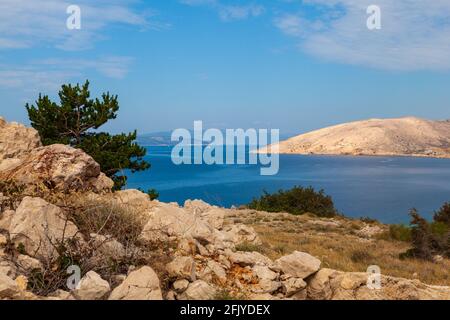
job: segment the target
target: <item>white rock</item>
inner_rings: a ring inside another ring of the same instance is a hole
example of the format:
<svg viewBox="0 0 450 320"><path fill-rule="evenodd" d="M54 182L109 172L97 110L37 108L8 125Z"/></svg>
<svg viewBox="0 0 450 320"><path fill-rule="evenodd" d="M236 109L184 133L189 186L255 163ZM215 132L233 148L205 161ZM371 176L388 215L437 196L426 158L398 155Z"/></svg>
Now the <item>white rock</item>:
<svg viewBox="0 0 450 320"><path fill-rule="evenodd" d="M306 282L299 278L290 278L282 282L283 291L286 296L289 297L297 293L301 290L303 290L307 286Z"/></svg>
<svg viewBox="0 0 450 320"><path fill-rule="evenodd" d="M197 280L189 285L189 287L184 292L177 296L178 300L210 300L214 299L217 292L216 289L204 281L202 280Z"/></svg>
<svg viewBox="0 0 450 320"><path fill-rule="evenodd" d="M189 285L189 281L185 279L182 279L178 280L173 283L173 287L175 291L175 292L180 293L184 291L188 288Z"/></svg>
<svg viewBox="0 0 450 320"><path fill-rule="evenodd" d="M199 278L205 281L210 282L214 280L218 281L220 284L224 285L227 281L227 274L224 268L217 262L213 260L208 260L207 264L201 272L199 276Z"/></svg>
<svg viewBox="0 0 450 320"><path fill-rule="evenodd" d="M111 237L92 233L90 236L92 240L97 252L104 256L108 258L119 259L125 256L126 252L122 244L115 239Z"/></svg>
<svg viewBox="0 0 450 320"><path fill-rule="evenodd" d="M186 200L184 204L184 207L189 213L194 214L200 214L209 210L213 207L212 206L205 202L201 200Z"/></svg>
<svg viewBox="0 0 450 320"><path fill-rule="evenodd" d="M73 293L76 298L80 300L99 300L105 297L111 290L109 283L101 278L97 273L93 271L89 271L80 281L77 286Z"/></svg>
<svg viewBox="0 0 450 320"><path fill-rule="evenodd" d="M41 144L38 132L32 128L27 128L20 124L14 122L8 123L2 118L0 116L0 164L4 159L13 158L17 158L22 155L27 153L33 149L41 146Z"/></svg>
<svg viewBox="0 0 450 320"><path fill-rule="evenodd" d="M55 298L58 300L75 300L75 297L70 292L59 289L54 292L48 295L50 296L47 297Z"/></svg>
<svg viewBox="0 0 450 320"><path fill-rule="evenodd" d="M272 293L278 290L282 285L281 283L277 281L272 281L267 279L263 279L259 281L259 282L256 290L253 290L257 293Z"/></svg>
<svg viewBox="0 0 450 320"><path fill-rule="evenodd" d="M232 252L228 254L228 256L229 260L234 264L238 264L242 266L267 265L273 264L272 263L272 261L267 257L263 255L258 252Z"/></svg>
<svg viewBox="0 0 450 320"><path fill-rule="evenodd" d="M155 208L143 230L141 237L144 240L152 241L159 240L166 240L168 236L174 236L178 238L193 238L205 244L213 241L213 228L194 215L187 213L184 209L165 204L162 205Z"/></svg>
<svg viewBox="0 0 450 320"><path fill-rule="evenodd" d="M222 229L224 222L224 209L218 208L214 208L212 209L204 212L200 214L201 218L214 228L217 229Z"/></svg>
<svg viewBox="0 0 450 320"><path fill-rule="evenodd" d="M186 256L177 257L171 262L166 265L166 270L168 273L169 277L176 279L185 279L191 281L196 281L196 273L195 275L196 267L195 261L192 257Z"/></svg>
<svg viewBox="0 0 450 320"><path fill-rule="evenodd" d="M6 170L0 171L0 179L10 179L26 185L39 184L47 185L54 190L64 191L73 190L109 191L113 185L112 180L106 177L100 170L99 164L94 161L95 160L80 149L71 148L69 146L58 144L53 145L37 148L21 157L20 162Z"/></svg>
<svg viewBox="0 0 450 320"><path fill-rule="evenodd" d="M16 282L5 274L0 273L0 299L13 299L17 298L20 294L20 289Z"/></svg>
<svg viewBox="0 0 450 320"><path fill-rule="evenodd" d="M162 295L159 281L158 277L151 267L145 266L137 270L131 272L124 281L124 282L114 289L109 298L109 300L162 300Z"/></svg>
<svg viewBox="0 0 450 320"><path fill-rule="evenodd" d="M315 273L320 269L321 261L314 257L306 253L295 251L292 254L282 257L275 261L275 265L279 266L283 273L290 275L294 277L303 279Z"/></svg>
<svg viewBox="0 0 450 320"><path fill-rule="evenodd" d="M262 280L264 279L268 280L272 280L272 281L277 279L279 275L268 267L267 266L255 265L252 269L253 273L260 279Z"/></svg>
<svg viewBox="0 0 450 320"><path fill-rule="evenodd" d="M254 245L259 245L262 243L254 229L252 227L241 224L235 224L224 227L225 232L234 244L247 243L256 244Z"/></svg>
<svg viewBox="0 0 450 320"><path fill-rule="evenodd" d="M72 222L67 220L59 207L48 203L44 200L40 198L25 197L15 212L12 216L11 222L9 230L12 242L16 245L23 244L28 255L36 257L40 259L46 259L58 255L54 245L64 240L73 239L78 233L78 229Z"/></svg>
<svg viewBox="0 0 450 320"><path fill-rule="evenodd" d="M9 230L12 218L15 212L14 210L6 210L2 213L0 213L0 229L2 229Z"/></svg>
<svg viewBox="0 0 450 320"><path fill-rule="evenodd" d="M43 270L43 266L41 262L40 261L36 259L26 255L20 254L17 258L17 262L18 266L24 270L29 272L35 270Z"/></svg>

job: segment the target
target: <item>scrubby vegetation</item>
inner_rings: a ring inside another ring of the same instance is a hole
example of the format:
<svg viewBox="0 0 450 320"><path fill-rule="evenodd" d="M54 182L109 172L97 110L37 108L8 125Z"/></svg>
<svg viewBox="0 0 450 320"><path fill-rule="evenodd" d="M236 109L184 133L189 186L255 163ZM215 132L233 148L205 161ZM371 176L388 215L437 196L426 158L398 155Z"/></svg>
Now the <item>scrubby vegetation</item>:
<svg viewBox="0 0 450 320"><path fill-rule="evenodd" d="M266 192L258 199L255 199L247 206L251 209L270 212L287 212L296 215L300 215L310 213L322 217L332 217L338 214L334 206L333 199L329 196L324 194L323 189L317 192L311 187L304 188L299 186L296 186L288 191L280 190L276 193L270 194Z"/></svg>
<svg viewBox="0 0 450 320"><path fill-rule="evenodd" d="M421 216L416 209L412 209L410 213L411 219L411 240L412 248L403 254L402 257L411 257L429 260L432 260L437 254L446 257L450 257L450 207L448 203L445 203L435 214L432 222L429 222Z"/></svg>

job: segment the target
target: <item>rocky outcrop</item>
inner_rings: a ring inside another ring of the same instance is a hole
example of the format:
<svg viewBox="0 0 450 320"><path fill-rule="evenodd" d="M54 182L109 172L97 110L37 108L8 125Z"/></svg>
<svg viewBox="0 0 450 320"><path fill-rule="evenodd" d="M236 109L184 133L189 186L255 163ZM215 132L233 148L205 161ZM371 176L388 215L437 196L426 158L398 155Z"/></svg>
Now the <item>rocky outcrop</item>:
<svg viewBox="0 0 450 320"><path fill-rule="evenodd" d="M450 158L450 121L433 121L410 117L395 119L373 119L342 124L318 130L297 136L268 147L261 148L259 152L266 153L269 147L272 153L302 154L349 155L390 156L410 156Z"/></svg>
<svg viewBox="0 0 450 320"><path fill-rule="evenodd" d="M5 170L0 171L0 179L5 180L14 180L20 184L29 185L41 185L53 190L60 191L68 191L91 190L99 192L112 189L113 184L112 180L106 177L100 170L100 166L89 156L81 150L72 148L64 145L51 145L34 149L24 156L18 161Z"/></svg>
<svg viewBox="0 0 450 320"><path fill-rule="evenodd" d="M31 150L37 148L41 146L41 144L38 132L32 128L27 128L20 124L14 122L8 123L2 118L0 116L0 167L2 162L7 159L11 160L12 159L18 158L24 154L28 153Z"/></svg>

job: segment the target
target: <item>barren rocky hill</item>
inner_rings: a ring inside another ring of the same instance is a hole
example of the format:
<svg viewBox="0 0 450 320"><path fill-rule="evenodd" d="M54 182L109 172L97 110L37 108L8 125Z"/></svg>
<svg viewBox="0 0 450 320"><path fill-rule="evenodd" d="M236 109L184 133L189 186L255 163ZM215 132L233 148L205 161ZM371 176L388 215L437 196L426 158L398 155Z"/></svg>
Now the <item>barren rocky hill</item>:
<svg viewBox="0 0 450 320"><path fill-rule="evenodd" d="M286 154L312 154L339 155L412 156L435 157L450 158L450 121L433 121L411 117L395 119L373 119L342 124L307 133L291 138L276 145L279 149L279 153ZM267 148L261 148L260 152L265 152Z"/></svg>
<svg viewBox="0 0 450 320"><path fill-rule="evenodd" d="M376 250L379 246L374 236L382 231L386 226L348 220L342 217L334 219L321 219L314 217L219 208L198 200L188 201L182 206L150 200L148 195L137 190L111 191L112 181L101 172L98 164L84 152L60 144L42 147L36 132L18 124L10 124L0 118L0 299L85 300L167 300L251 299L450 299L450 287L425 284L418 279L410 280L400 276L380 274L380 287L367 286L372 280L366 271L367 265L378 261L361 260L360 254L355 256L360 263L357 270L336 270L328 257L333 257L337 262L346 261L346 247L360 243L362 249ZM422 268L428 273L438 274L440 270L448 270L449 262L445 259ZM301 238L278 238L289 245L281 249L268 234L272 230L279 236L288 231ZM306 249L309 242L311 250L322 247L311 236L322 238L326 253L317 251L317 256ZM414 270L415 265L399 261L396 269ZM281 224L289 229L278 230Z"/></svg>

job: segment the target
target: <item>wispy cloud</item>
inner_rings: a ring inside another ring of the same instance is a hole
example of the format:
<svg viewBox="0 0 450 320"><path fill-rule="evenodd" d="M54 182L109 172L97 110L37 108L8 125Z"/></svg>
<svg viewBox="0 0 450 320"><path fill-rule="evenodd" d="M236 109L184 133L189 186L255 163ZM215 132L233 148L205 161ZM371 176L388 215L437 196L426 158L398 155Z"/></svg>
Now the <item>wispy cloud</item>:
<svg viewBox="0 0 450 320"><path fill-rule="evenodd" d="M223 21L244 20L253 17L257 17L261 15L265 12L264 6L255 4L253 3L245 4L227 5L223 4L218 0L180 0L181 3L192 6L207 6L215 10L218 14L221 20Z"/></svg>
<svg viewBox="0 0 450 320"><path fill-rule="evenodd" d="M85 75L87 71L91 72L93 70L99 74L109 78L120 79L126 75L133 59L129 57L111 56L107 56L94 59L49 59L32 61L24 65L4 65L0 64L0 88L10 88L22 90L26 93L36 93L42 91L53 91L61 86L62 83L66 83L75 80L84 79Z"/></svg>
<svg viewBox="0 0 450 320"><path fill-rule="evenodd" d="M64 0L1 0L0 5L0 49L23 48L32 47L40 45L51 46L66 50L81 50L91 47L93 43L104 37L102 33L106 28L114 24L120 24L132 26L140 29L161 27L165 25L151 21L155 13L148 10L144 12L139 11L134 7L140 2L131 0L98 0L94 1L82 0L71 2ZM70 4L77 4L81 9L82 26L81 30L68 30L66 26L67 15L66 10Z"/></svg>
<svg viewBox="0 0 450 320"><path fill-rule="evenodd" d="M298 39L298 45L301 50L320 58L347 64L355 64L378 68L394 70L450 70L450 0L394 0L304 0L295 13L290 12L278 15L274 21L275 26L288 35ZM381 7L382 19L382 30L369 31L366 26L367 15L366 10L368 5L376 4ZM315 15L304 15L301 10L306 6L317 11Z"/></svg>

